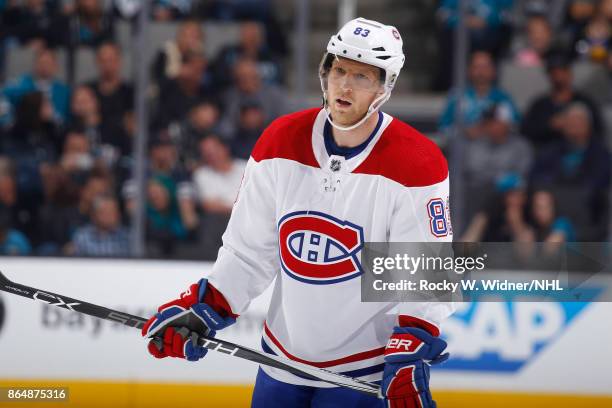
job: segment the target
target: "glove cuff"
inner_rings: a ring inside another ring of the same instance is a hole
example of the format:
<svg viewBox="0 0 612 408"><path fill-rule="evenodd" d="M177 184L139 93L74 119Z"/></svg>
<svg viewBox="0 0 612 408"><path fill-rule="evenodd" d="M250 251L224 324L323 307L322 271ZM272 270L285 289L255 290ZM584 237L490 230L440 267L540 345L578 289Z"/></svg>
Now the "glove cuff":
<svg viewBox="0 0 612 408"><path fill-rule="evenodd" d="M405 315L398 315L398 322L400 327L411 327L418 328L424 330L430 334L435 337L439 337L440 333L440 329L432 323L422 319L413 316Z"/></svg>
<svg viewBox="0 0 612 408"><path fill-rule="evenodd" d="M235 319L239 317L239 315L234 313L224 295L205 279L201 279L200 285L203 296L201 294L200 301L202 303L206 303L223 318L227 318L227 317ZM202 285L202 281L205 283Z"/></svg>

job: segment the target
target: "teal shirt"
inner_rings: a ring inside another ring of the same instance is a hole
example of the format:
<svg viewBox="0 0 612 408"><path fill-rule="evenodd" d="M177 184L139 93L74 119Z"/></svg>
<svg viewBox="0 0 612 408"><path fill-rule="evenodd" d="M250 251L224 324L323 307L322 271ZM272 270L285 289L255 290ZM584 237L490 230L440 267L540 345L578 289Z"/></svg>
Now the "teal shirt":
<svg viewBox="0 0 612 408"><path fill-rule="evenodd" d="M567 218L563 217L558 217L553 223L551 227L551 233L563 233L565 237L566 242L572 242L576 241L576 235L573 227L571 223Z"/></svg>
<svg viewBox="0 0 612 408"><path fill-rule="evenodd" d="M497 27L502 23L507 13L511 12L513 4L513 0L467 0L467 6L468 14L480 17L486 21L489 27ZM446 25L453 28L457 25L459 16L459 0L442 0L441 4L438 10L438 14L442 17Z"/></svg>
<svg viewBox="0 0 612 408"><path fill-rule="evenodd" d="M27 255L31 253L31 247L29 242L25 235L18 231L17 230L9 229L4 240L5 241L0 242L0 254L5 255Z"/></svg>
<svg viewBox="0 0 612 408"><path fill-rule="evenodd" d="M508 109L512 122L518 123L520 119L520 115L514 103L509 95L499 88L493 87L484 97L477 94L475 89L468 85L462 98L463 120L464 125L471 126L479 122L484 112L494 105ZM455 108L457 104L457 96L456 91L451 91L447 104L439 121L439 129L446 132L454 123Z"/></svg>
<svg viewBox="0 0 612 408"><path fill-rule="evenodd" d="M31 74L26 74L8 82L5 87L1 90L2 95L9 101L13 108L15 108L23 96L29 93L37 91L41 92L47 96L53 107L55 120L60 123L65 123L68 119L70 100L70 90L68 86L62 82L54 79L49 81L36 81Z"/></svg>

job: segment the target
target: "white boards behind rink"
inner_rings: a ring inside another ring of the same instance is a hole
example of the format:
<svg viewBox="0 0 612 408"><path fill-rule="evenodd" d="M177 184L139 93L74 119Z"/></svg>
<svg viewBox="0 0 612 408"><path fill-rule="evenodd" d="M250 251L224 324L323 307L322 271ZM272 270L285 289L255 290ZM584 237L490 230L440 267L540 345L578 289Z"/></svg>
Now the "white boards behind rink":
<svg viewBox="0 0 612 408"><path fill-rule="evenodd" d="M432 388L438 390L495 391L593 395L612 395L612 377L608 374L612 361L612 323L612 303L506 303L488 302L459 305L458 312L444 324L442 330L448 338L451 357L448 364L433 368ZM257 369L257 364L211 351L203 361L194 363L168 358L161 360L150 357L146 350L146 342L136 329L82 315L21 297L0 293L4 314L0 327L0 380L36 379L53 380L72 379L112 381L219 384L253 384ZM191 284L210 272L212 264L203 262L38 258L6 258L0 258L0 271L15 282L146 317L150 316L159 305L177 296ZM261 332L271 293L272 286L253 302L248 311L241 316L236 324L218 333L219 337L252 348L260 349Z"/></svg>

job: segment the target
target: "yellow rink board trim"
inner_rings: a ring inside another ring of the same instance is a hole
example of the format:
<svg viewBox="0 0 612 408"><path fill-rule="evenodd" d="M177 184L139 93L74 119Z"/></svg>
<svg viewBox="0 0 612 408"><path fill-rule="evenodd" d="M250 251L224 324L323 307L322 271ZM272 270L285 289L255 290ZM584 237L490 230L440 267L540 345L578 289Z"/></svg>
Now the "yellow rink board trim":
<svg viewBox="0 0 612 408"><path fill-rule="evenodd" d="M69 402L8 402L0 403L0 407L67 408L79 407L88 408L108 407L119 408L138 408L177 407L185 406L203 408L244 408L250 406L252 386L225 385L179 384L163 383L80 381L72 380L61 381L35 380L30 381L18 380L0 380L0 387L30 387L34 388L57 387L69 387ZM514 408L518 407L559 408L569 407L612 408L612 396L590 396L555 394L537 394L496 392L434 391L434 398L440 408L470 408L479 407Z"/></svg>

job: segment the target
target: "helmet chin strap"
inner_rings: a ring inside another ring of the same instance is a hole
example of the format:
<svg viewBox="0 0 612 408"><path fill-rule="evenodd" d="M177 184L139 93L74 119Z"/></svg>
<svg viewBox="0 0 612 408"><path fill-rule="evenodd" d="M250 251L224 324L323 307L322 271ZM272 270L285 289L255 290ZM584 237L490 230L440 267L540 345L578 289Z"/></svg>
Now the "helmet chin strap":
<svg viewBox="0 0 612 408"><path fill-rule="evenodd" d="M327 96L327 92L325 90L324 95L324 107L327 121L335 128L342 131L347 131L352 130L360 126L378 109L389 99L390 95L390 91L385 91L382 95L378 97L372 102L363 118L354 124L349 126L342 126L337 124L333 122L331 118Z"/></svg>

